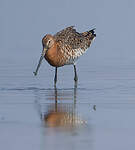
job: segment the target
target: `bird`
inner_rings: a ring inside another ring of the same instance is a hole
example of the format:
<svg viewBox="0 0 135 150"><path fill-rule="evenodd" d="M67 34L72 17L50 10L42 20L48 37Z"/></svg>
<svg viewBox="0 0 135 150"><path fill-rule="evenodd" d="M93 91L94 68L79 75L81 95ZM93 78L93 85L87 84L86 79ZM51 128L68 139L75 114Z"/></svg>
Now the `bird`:
<svg viewBox="0 0 135 150"><path fill-rule="evenodd" d="M83 55L90 46L92 41L94 40L96 36L95 32L95 28L91 30L84 32L81 33L77 32L74 26L70 26L68 27L67 27L53 35L49 34L47 34L43 37L42 42L43 49L42 52L40 59L35 72L33 72L35 76L36 76L40 67L40 66L43 59L44 57L48 63L55 68L54 85L56 85L57 81L57 68L60 67L67 65L73 65L74 69L74 81L76 82L78 81L78 77L76 67L76 62L81 55Z"/></svg>

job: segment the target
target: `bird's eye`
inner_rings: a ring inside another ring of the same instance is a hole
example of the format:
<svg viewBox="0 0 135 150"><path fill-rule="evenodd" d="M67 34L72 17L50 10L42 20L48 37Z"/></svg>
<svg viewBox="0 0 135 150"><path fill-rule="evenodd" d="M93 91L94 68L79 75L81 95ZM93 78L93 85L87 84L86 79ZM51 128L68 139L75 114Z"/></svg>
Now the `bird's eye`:
<svg viewBox="0 0 135 150"><path fill-rule="evenodd" d="M51 41L49 39L48 43L49 45Z"/></svg>

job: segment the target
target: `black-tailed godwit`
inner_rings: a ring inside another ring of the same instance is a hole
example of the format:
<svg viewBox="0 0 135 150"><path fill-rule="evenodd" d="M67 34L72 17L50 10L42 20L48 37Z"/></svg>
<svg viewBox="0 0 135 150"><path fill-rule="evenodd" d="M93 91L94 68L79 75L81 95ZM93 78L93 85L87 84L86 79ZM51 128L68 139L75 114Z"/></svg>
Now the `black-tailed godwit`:
<svg viewBox="0 0 135 150"><path fill-rule="evenodd" d="M82 55L83 55L87 48L88 49L90 47L91 43L96 36L95 32L94 31L95 29L81 33L76 32L76 31L74 28L74 26L70 26L53 35L48 34L43 37L42 42L43 47L42 54L39 61L38 65L34 74L37 75L37 73L43 59L44 57L50 65L54 67L55 67L55 73L54 82L56 86L57 78L57 68L66 65L70 65L71 63L74 67L74 73L75 73L74 77L75 83L78 79L76 68L76 60Z"/></svg>

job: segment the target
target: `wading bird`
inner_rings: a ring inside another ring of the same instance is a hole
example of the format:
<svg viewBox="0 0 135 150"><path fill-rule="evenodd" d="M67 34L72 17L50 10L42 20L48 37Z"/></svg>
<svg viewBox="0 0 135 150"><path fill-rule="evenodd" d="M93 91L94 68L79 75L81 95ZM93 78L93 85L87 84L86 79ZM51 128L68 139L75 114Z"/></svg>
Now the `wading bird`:
<svg viewBox="0 0 135 150"><path fill-rule="evenodd" d="M66 65L70 65L71 63L74 67L74 79L76 83L78 79L75 62L81 55L83 55L87 48L88 49L90 47L91 43L96 36L95 32L94 31L95 29L81 33L76 32L76 31L74 28L74 26L70 26L53 35L48 34L43 37L42 42L43 48L41 56L37 67L35 73L34 71L34 75L37 75L37 73L43 59L44 57L50 65L54 67L55 67L55 72L54 83L56 86L57 78L57 68Z"/></svg>

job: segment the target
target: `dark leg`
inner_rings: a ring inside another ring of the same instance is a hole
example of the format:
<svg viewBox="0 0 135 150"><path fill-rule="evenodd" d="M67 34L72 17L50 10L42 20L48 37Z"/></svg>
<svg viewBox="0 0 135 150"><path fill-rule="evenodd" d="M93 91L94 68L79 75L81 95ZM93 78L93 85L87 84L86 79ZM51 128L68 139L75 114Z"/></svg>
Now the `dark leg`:
<svg viewBox="0 0 135 150"><path fill-rule="evenodd" d="M78 78L76 68L75 63L74 66L74 74L75 72L74 81L77 82L78 80Z"/></svg>
<svg viewBox="0 0 135 150"><path fill-rule="evenodd" d="M55 71L54 83L56 86L57 78L57 68L56 66Z"/></svg>

